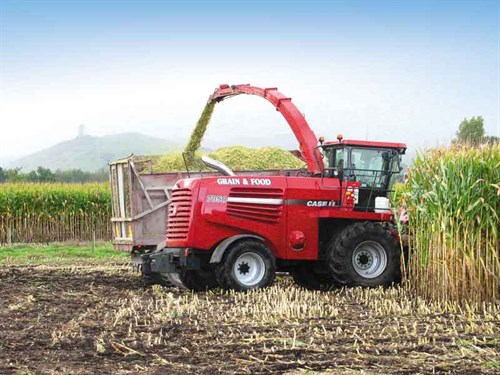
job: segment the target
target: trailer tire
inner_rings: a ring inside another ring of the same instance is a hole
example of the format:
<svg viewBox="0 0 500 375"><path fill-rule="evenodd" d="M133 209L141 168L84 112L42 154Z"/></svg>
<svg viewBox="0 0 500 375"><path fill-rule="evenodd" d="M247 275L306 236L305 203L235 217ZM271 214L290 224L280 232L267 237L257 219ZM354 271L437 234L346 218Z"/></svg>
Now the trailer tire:
<svg viewBox="0 0 500 375"><path fill-rule="evenodd" d="M309 290L329 290L335 287L337 284L331 275L315 272L311 265L307 264L301 264L294 268L289 272L293 279L295 283L299 286Z"/></svg>
<svg viewBox="0 0 500 375"><path fill-rule="evenodd" d="M364 221L356 223L347 227L332 240L328 247L328 263L335 281L345 286L361 286L365 287L388 286L401 281L400 259L401 253L397 240L388 228L384 227L381 223Z"/></svg>
<svg viewBox="0 0 500 375"><path fill-rule="evenodd" d="M222 289L230 289L238 291L244 291L252 289L264 288L270 286L274 281L276 274L276 268L275 259L268 247L260 241L256 240L243 240L235 243L225 252L222 261L216 265L216 275L218 283Z"/></svg>
<svg viewBox="0 0 500 375"><path fill-rule="evenodd" d="M209 267L205 267L197 270L182 269L179 275L181 281L184 286L189 289L198 292L210 290L216 288L218 284L214 270Z"/></svg>

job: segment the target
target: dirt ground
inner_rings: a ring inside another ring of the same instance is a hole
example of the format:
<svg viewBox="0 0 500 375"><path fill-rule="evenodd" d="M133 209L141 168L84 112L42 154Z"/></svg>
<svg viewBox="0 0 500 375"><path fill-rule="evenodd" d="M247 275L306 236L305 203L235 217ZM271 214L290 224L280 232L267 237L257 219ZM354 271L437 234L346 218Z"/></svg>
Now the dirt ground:
<svg viewBox="0 0 500 375"><path fill-rule="evenodd" d="M280 373L306 374L320 373L343 374L411 374L419 373L488 374L500 373L500 306L487 306L476 312L454 306L440 306L409 298L402 289L351 289L326 292L312 292L296 288L284 277L269 290L247 293L224 293L220 291L195 294L175 288L145 285L138 274L125 264L84 264L73 266L0 265L0 374L147 374Z"/></svg>

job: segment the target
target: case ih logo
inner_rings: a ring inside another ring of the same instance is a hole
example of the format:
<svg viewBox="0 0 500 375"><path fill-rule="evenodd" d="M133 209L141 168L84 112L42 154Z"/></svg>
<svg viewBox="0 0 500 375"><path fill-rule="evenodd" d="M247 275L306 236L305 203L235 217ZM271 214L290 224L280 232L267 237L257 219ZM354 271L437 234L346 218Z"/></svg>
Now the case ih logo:
<svg viewBox="0 0 500 375"><path fill-rule="evenodd" d="M333 200L328 201L326 200L319 200L317 201L313 200L309 200L311 201L307 201L306 206L311 207L332 207L336 205L336 202Z"/></svg>
<svg viewBox="0 0 500 375"><path fill-rule="evenodd" d="M333 207L338 205L341 203L334 200L313 200L293 199L289 199L285 201L287 205L304 205L308 207Z"/></svg>

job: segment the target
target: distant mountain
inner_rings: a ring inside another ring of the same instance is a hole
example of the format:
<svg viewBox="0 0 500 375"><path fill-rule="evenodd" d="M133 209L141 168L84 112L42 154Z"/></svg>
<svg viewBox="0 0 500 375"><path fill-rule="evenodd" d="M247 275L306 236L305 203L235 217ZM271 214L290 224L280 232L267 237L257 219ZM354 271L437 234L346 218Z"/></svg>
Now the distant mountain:
<svg viewBox="0 0 500 375"><path fill-rule="evenodd" d="M39 166L41 166L55 170L80 169L86 171L94 171L107 166L108 162L134 154L137 155L162 154L179 148L179 146L173 142L158 138L148 136L138 133L125 133L100 137L84 135L71 140L59 143L47 149L34 153L12 162L8 163L8 167L21 167L24 172L34 170Z"/></svg>

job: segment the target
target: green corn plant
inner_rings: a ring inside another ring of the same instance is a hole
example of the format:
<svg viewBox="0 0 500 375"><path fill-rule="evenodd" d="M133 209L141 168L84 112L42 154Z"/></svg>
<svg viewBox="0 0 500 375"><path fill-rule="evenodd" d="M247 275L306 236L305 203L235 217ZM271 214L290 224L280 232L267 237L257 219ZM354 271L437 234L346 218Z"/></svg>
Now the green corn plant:
<svg viewBox="0 0 500 375"><path fill-rule="evenodd" d="M496 144L476 147L457 146L434 149L418 155L409 173L410 177L409 181L398 194L399 202L405 205L409 213L410 247L409 276L408 280L410 288L420 295L433 300L442 301L456 301L466 303L497 302L500 298L500 263L499 236L500 222L499 218L500 206L500 146Z"/></svg>
<svg viewBox="0 0 500 375"><path fill-rule="evenodd" d="M72 184L48 183L8 183L0 185L0 243L13 241L18 242L45 242L75 240L87 241L93 238L94 232L98 239L111 239L110 220L111 215L110 202L111 198L108 184L104 183Z"/></svg>

